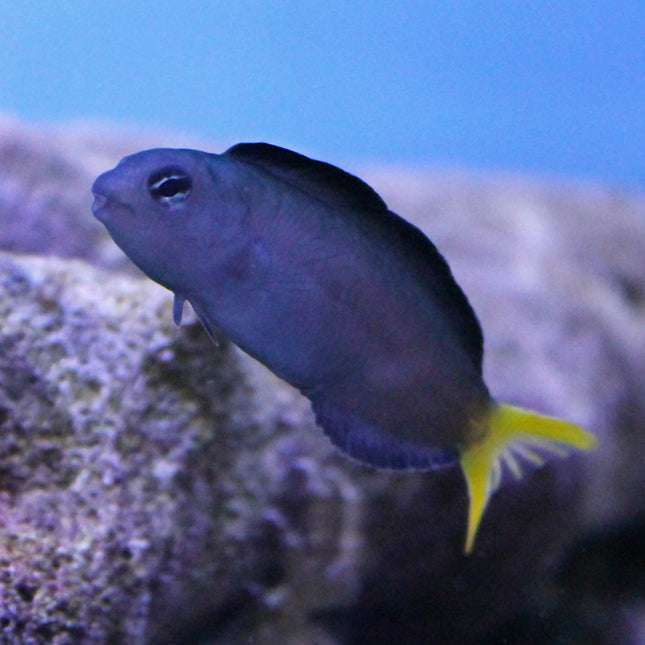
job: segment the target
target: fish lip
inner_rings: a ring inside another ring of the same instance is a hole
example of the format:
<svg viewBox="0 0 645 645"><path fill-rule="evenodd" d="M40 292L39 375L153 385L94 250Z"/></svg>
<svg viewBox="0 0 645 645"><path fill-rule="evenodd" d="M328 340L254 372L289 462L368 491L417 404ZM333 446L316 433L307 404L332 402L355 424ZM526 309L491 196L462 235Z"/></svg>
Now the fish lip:
<svg viewBox="0 0 645 645"><path fill-rule="evenodd" d="M91 209L94 216L100 221L105 224L110 218L110 213L117 211L125 211L133 215L135 214L134 208L126 203L114 198L111 194L97 191L93 191L94 199Z"/></svg>
<svg viewBox="0 0 645 645"><path fill-rule="evenodd" d="M94 201L91 208L93 215L99 219L101 219L101 212L108 202L108 197L101 193L94 192Z"/></svg>

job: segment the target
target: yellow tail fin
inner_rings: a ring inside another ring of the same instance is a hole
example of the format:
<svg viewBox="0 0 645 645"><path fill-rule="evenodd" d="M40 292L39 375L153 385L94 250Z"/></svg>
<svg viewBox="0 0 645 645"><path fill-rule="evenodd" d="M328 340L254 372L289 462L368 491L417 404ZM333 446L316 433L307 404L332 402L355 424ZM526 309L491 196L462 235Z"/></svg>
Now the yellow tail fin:
<svg viewBox="0 0 645 645"><path fill-rule="evenodd" d="M516 407L502 404L493 406L488 422L488 430L483 439L464 449L461 454L460 461L467 483L470 500L465 552L470 553L484 511L491 496L500 485L504 465L517 480L528 471L544 464L548 454L563 456L569 453L571 448L589 451L597 446L595 437L579 426L569 422L541 415Z"/></svg>

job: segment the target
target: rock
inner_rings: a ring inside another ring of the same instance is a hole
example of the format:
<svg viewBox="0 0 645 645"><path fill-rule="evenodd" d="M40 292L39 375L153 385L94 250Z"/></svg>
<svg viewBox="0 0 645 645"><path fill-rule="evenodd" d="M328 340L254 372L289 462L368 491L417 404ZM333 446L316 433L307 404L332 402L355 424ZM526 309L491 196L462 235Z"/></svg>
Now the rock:
<svg viewBox="0 0 645 645"><path fill-rule="evenodd" d="M356 586L359 557L361 494L348 475L329 458L330 448L319 435L301 431L313 425L310 412L296 394L226 341L216 349L198 324L184 325L178 333L172 326L169 294L149 281L102 273L80 262L1 255L0 260L0 347L0 630L4 643L157 643L198 642L202 622L222 642L238 642L247 631L261 642L331 643L310 620L311 612L347 595Z"/></svg>
<svg viewBox="0 0 645 645"><path fill-rule="evenodd" d="M0 609L2 642L103 643L404 643L558 642L639 643L645 624L644 565L638 544L645 531L645 440L641 429L645 420L645 197L639 193L510 177L376 169L358 172L380 192L392 209L421 226L445 254L480 317L486 338L485 375L495 397L576 420L598 435L601 447L594 453L556 461L521 482L503 487L491 502L471 557L462 556L466 507L465 485L457 469L421 474L378 473L338 456L314 424L307 401L230 344L214 348L197 323L173 329L169 293L150 282L126 275L128 264L105 236L88 212L92 179L138 143L80 133L54 136L6 126L32 161L11 166L17 188L11 208L0 209L8 249L43 253L52 251L10 220L27 203L35 220L56 227L66 217L56 210L58 188L76 205L66 225L78 242L56 241L57 256L76 256L126 273L106 273L78 261L5 255L0 258ZM49 182L52 198L36 204L22 175L54 156L76 179ZM5 199L6 167L0 171L0 207Z"/></svg>

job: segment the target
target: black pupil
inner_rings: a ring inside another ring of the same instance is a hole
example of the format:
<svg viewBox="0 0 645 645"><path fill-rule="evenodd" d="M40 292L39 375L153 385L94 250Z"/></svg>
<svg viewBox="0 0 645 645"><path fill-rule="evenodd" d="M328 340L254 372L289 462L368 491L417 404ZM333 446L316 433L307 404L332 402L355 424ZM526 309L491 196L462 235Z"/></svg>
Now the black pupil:
<svg viewBox="0 0 645 645"><path fill-rule="evenodd" d="M151 195L155 200L172 201L183 199L190 193L192 186L192 182L189 176L182 170L178 168L165 168L152 174L148 180L148 188Z"/></svg>

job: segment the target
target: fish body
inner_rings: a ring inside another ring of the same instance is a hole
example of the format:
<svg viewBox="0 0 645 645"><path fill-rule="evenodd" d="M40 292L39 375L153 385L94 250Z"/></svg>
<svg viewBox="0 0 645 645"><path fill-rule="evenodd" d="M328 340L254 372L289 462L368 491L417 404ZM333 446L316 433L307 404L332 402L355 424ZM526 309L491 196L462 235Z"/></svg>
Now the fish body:
<svg viewBox="0 0 645 645"><path fill-rule="evenodd" d="M593 437L573 424L551 420L495 403L482 378L483 338L479 321L441 254L421 231L388 209L382 199L363 181L333 166L269 144L238 144L220 155L191 150L154 149L131 155L95 181L93 211L122 249L149 277L175 293L175 321L180 322L182 304L187 299L212 337L216 328L310 399L318 423L337 446L357 460L381 468L427 470L459 461L464 469L471 498L467 550L471 549L478 523L511 447L521 445L530 462L542 459L535 451L526 448L526 426L517 437L512 428L527 418L543 449L555 443L591 448Z"/></svg>

